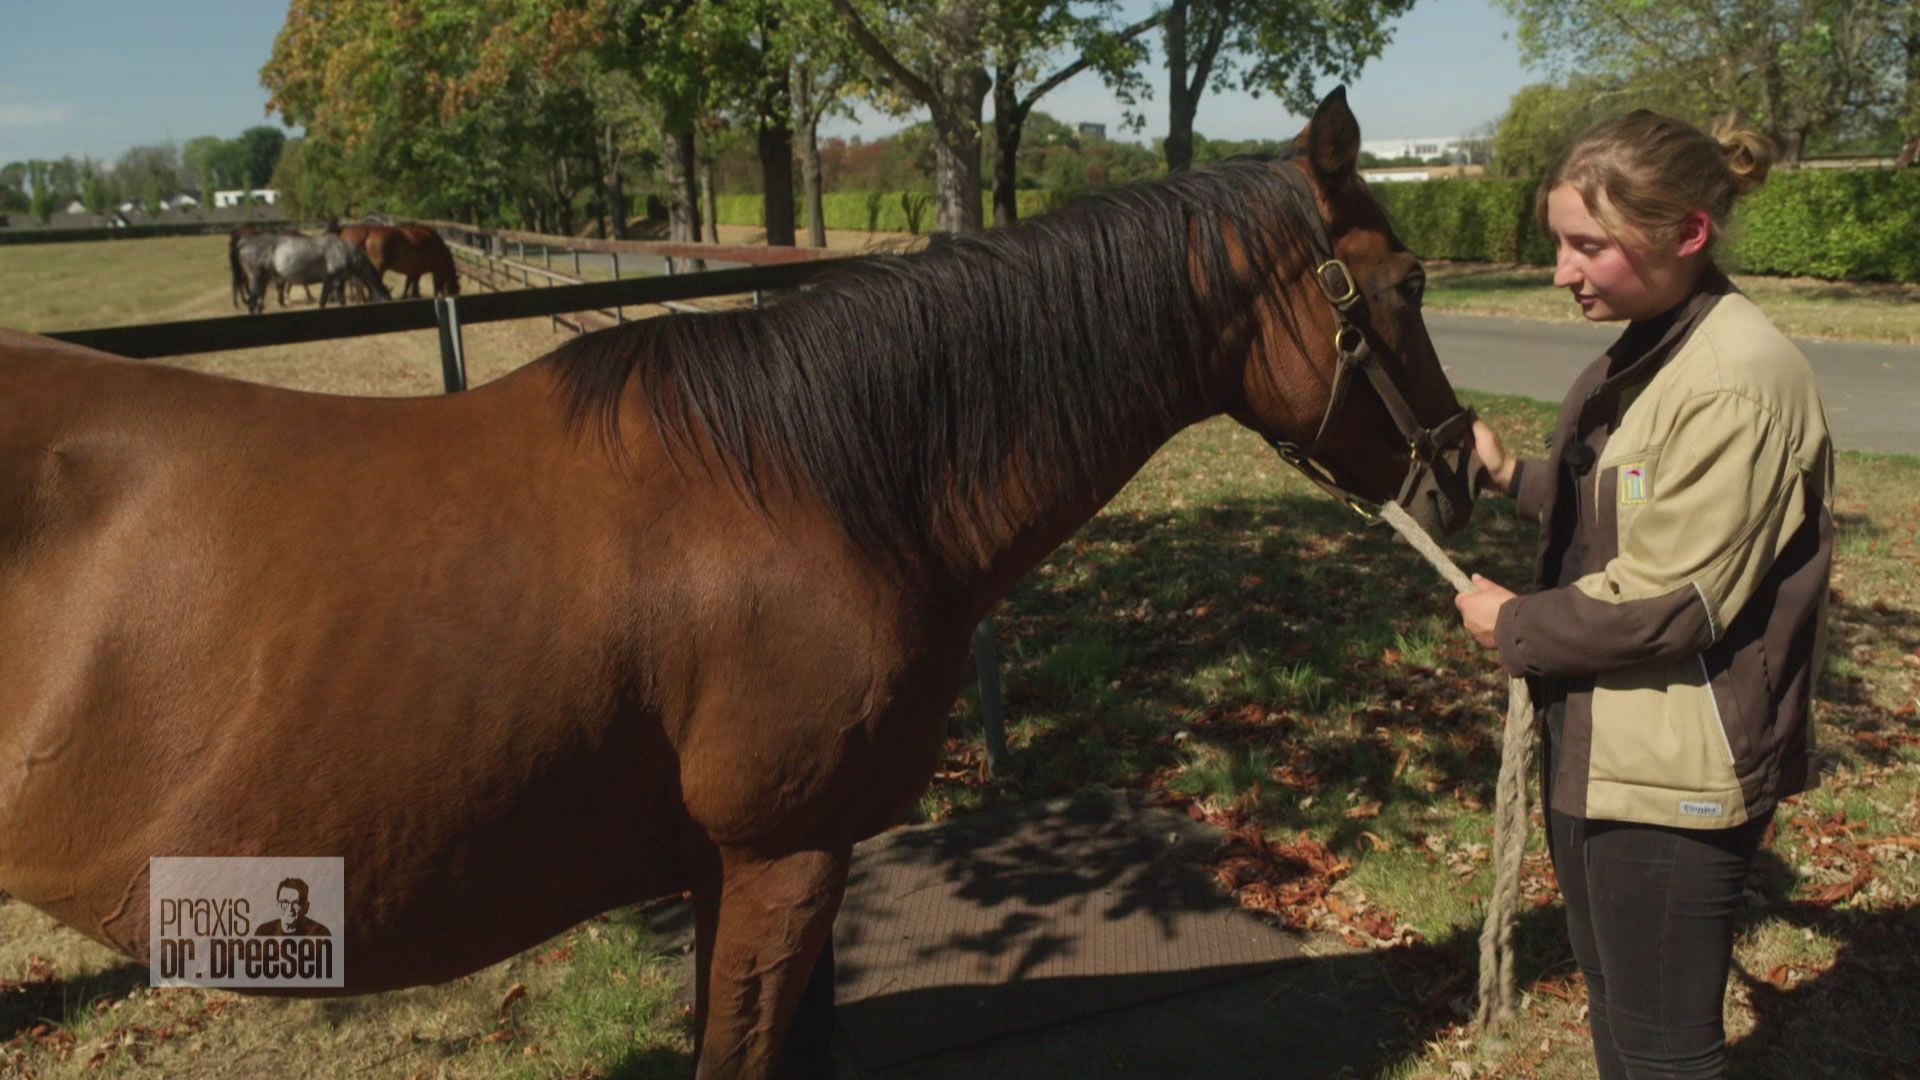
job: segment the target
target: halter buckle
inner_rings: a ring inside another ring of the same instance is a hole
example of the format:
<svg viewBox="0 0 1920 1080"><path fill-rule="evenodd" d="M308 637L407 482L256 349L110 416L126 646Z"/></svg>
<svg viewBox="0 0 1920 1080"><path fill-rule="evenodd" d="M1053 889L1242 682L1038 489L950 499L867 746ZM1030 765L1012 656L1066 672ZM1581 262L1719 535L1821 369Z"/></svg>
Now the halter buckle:
<svg viewBox="0 0 1920 1080"><path fill-rule="evenodd" d="M1315 278L1330 303L1343 310L1354 302L1359 296L1355 278L1343 260L1333 258L1319 264L1315 271ZM1333 277L1329 271L1338 271L1338 277Z"/></svg>

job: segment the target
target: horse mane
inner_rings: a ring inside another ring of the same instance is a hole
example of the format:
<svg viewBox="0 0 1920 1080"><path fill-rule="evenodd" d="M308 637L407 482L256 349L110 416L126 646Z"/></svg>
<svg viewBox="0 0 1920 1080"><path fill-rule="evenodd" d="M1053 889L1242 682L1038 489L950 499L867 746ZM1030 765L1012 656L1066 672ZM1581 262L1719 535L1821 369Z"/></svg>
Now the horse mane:
<svg viewBox="0 0 1920 1080"><path fill-rule="evenodd" d="M936 554L955 528L984 536L1010 477L1033 500L1091 491L1117 440L1163 440L1174 432L1172 403L1200 393L1205 355L1280 269L1306 257L1306 224L1318 217L1305 184L1288 181L1271 158L1245 158L1091 195L1012 228L938 239L924 253L849 258L801 294L762 310L658 317L582 336L549 354L572 427L597 419L611 452L620 453L620 400L634 381L674 461L710 445L727 477L757 501L773 481L816 492L855 543L908 556Z"/></svg>

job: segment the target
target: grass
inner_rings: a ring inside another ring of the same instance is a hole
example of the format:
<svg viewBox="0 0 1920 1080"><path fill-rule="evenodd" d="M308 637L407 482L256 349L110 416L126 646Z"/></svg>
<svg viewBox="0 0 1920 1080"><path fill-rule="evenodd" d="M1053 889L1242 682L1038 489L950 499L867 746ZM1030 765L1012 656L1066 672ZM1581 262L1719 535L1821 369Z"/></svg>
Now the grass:
<svg viewBox="0 0 1920 1080"><path fill-rule="evenodd" d="M1277 907L1251 883L1235 889L1242 902L1371 947L1404 996L1405 1037L1379 1049L1377 1073L1394 1077L1591 1076L1591 1063L1550 874L1536 834L1523 885L1530 902L1517 930L1526 1010L1518 1033L1483 1041L1460 1023L1490 874L1486 858L1505 686L1489 658L1464 639L1441 582L1387 532L1366 528L1286 469L1254 434L1219 420L1182 433L1103 512L1017 586L996 615L1016 769L1011 777L980 783L977 710L970 694L956 707L939 780L918 804L921 821L1103 785L1136 789L1277 844L1318 845L1344 868L1319 870L1311 900ZM1920 800L1920 459L1841 454L1830 663L1815 713L1830 766L1819 789L1783 807L1742 918L1728 998L1736 1076L1890 1076L1920 1060L1920 996L1906 992L1920 959ZM148 991L144 974L18 903L0 901L0 1076L159 1075L640 1076L684 1074L689 1046L678 974L633 912L613 912L514 959L446 985L346 1001L279 1001L192 990ZM432 393L439 365L431 345L414 357L394 334L352 351L345 342L198 361L264 380L367 392ZM167 303L212 315L225 309L224 252L190 237L174 274L197 306L117 285L86 318L118 323ZM1490 500L1452 550L1464 566L1511 585L1529 577L1533 527ZM1513 445L1538 446L1552 410L1521 398L1463 394ZM500 327L479 370L501 372L557 341L541 323ZM12 290L0 294L0 324L33 325ZM98 253L106 270L127 271L130 243ZM57 269L72 290L90 280L82 262ZM47 249L0 249L0 278L16 280L7 260Z"/></svg>
<svg viewBox="0 0 1920 1080"><path fill-rule="evenodd" d="M1800 337L1920 344L1920 285L1833 282L1802 278L1776 278L1734 274L1733 281L1759 304L1782 331ZM1513 265L1437 262L1430 264L1425 304L1430 311L1577 322L1581 315L1564 291L1552 287L1552 269Z"/></svg>

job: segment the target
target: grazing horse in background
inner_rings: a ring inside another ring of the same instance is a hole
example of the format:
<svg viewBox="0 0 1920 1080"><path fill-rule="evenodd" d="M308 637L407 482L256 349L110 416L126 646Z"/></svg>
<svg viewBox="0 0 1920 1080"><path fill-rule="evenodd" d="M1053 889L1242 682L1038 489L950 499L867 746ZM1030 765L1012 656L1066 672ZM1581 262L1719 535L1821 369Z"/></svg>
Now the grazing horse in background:
<svg viewBox="0 0 1920 1080"><path fill-rule="evenodd" d="M241 242L248 238L261 235L263 231L259 226L252 224L242 224L229 231L229 261L231 277L231 300L235 308L245 307L252 312L252 301L248 286L247 275L241 264L239 250Z"/></svg>
<svg viewBox="0 0 1920 1080"><path fill-rule="evenodd" d="M365 256L332 232L317 237L289 234L256 236L239 242L238 261L247 274L250 297L249 310L258 314L265 306L265 286L270 280L284 285L322 283L320 306L324 308L331 298L346 304L346 281L356 279L382 300L392 298ZM283 291L280 303L285 304Z"/></svg>
<svg viewBox="0 0 1920 1080"><path fill-rule="evenodd" d="M922 253L848 260L809 290L762 310L655 318L586 336L467 394L396 400L314 395L121 359L25 334L1 334L0 508L0 888L131 957L147 956L150 857L329 855L345 859L345 989L357 994L453 978L513 955L599 911L690 890L696 923L696 1053L701 1077L768 1077L842 898L854 843L896 823L928 785L966 669L973 626L1027 571L1091 517L1177 431L1225 412L1331 487L1367 500L1397 499L1437 531L1467 518L1466 423L1418 311L1422 273L1355 172L1359 132L1339 90L1322 103L1290 158L1244 159L1090 197L1017 227L957 238Z"/></svg>
<svg viewBox="0 0 1920 1080"><path fill-rule="evenodd" d="M376 271L383 276L390 271L406 277L402 297L420 296L419 278L431 274L436 295L458 295L459 281L452 254L440 236L429 227L411 224L402 226L366 225L365 250Z"/></svg>

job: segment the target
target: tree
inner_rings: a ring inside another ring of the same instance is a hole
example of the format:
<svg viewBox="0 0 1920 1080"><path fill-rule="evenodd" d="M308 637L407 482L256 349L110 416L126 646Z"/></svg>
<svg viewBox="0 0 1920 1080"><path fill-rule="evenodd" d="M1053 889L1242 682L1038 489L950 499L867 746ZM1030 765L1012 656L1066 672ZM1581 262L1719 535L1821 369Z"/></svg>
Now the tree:
<svg viewBox="0 0 1920 1080"><path fill-rule="evenodd" d="M13 161L0 168L0 213L24 211L30 209L30 200L27 193L26 185L28 170L26 163Z"/></svg>
<svg viewBox="0 0 1920 1080"><path fill-rule="evenodd" d="M118 193L106 172L90 161L82 185L81 198L90 213L103 217L111 213L119 200Z"/></svg>
<svg viewBox="0 0 1920 1080"><path fill-rule="evenodd" d="M1187 167L1192 161L1194 116L1208 86L1238 74L1241 88L1255 94L1271 92L1296 114L1310 115L1318 100L1314 83L1320 77L1351 79L1392 40L1391 21L1410 8L1414 0L1170 0L1163 26L1169 78L1169 128L1164 148L1169 171Z"/></svg>
<svg viewBox="0 0 1920 1080"><path fill-rule="evenodd" d="M112 179L118 190L128 198L141 200L151 214L155 212L159 200L182 189L180 154L172 144L134 146L125 151L112 169Z"/></svg>
<svg viewBox="0 0 1920 1080"><path fill-rule="evenodd" d="M1694 93L1683 111L1699 116L1737 110L1781 145L1783 162L1798 161L1809 138L1856 110L1881 102L1892 75L1884 54L1891 19L1910 18L1911 0L1745 0L1734 6L1715 0L1669 0L1655 5L1642 0L1498 0L1515 21L1523 60L1554 73L1575 70L1612 76L1628 84L1653 83Z"/></svg>
<svg viewBox="0 0 1920 1080"><path fill-rule="evenodd" d="M1123 28L1111 24L1115 6L1110 0L1083 3L1072 0L1002 0L990 29L994 59L995 143L993 190L994 223L1004 227L1017 222L1016 172L1025 123L1041 97L1090 67L1097 72L1120 100L1130 106L1144 86L1136 71L1146 58L1141 36L1161 23L1162 13L1157 11ZM1063 47L1072 59L1041 76L1042 67L1035 64Z"/></svg>
<svg viewBox="0 0 1920 1080"><path fill-rule="evenodd" d="M1578 76L1563 84L1543 83L1526 86L1514 94L1494 133L1491 169L1497 175L1512 177L1539 177L1576 136L1599 119L1636 108L1651 108L1697 119L1686 102L1677 99L1666 87L1630 84L1611 76Z"/></svg>
<svg viewBox="0 0 1920 1080"><path fill-rule="evenodd" d="M43 181L33 185L29 209L33 216L43 225L47 224L56 206L55 195L51 184Z"/></svg>
<svg viewBox="0 0 1920 1080"><path fill-rule="evenodd" d="M245 173L242 185L251 188L265 188L270 181L286 142L286 136L281 130L268 126L255 126L243 131L237 140L244 162Z"/></svg>
<svg viewBox="0 0 1920 1080"><path fill-rule="evenodd" d="M824 176L817 131L819 123L828 112L842 107L843 100L858 71L858 54L852 50L850 40L831 19L831 13L811 4L796 6L789 24L795 35L791 67L793 118L799 149L804 211L810 245L821 249L827 245L823 215Z"/></svg>
<svg viewBox="0 0 1920 1080"><path fill-rule="evenodd" d="M875 69L883 94L903 95L928 109L935 134L936 226L943 232L975 231L982 227L980 130L983 103L992 81L985 67L985 34L991 0L930 0L914 5L889 4L882 6L870 0L830 0L852 36Z"/></svg>

